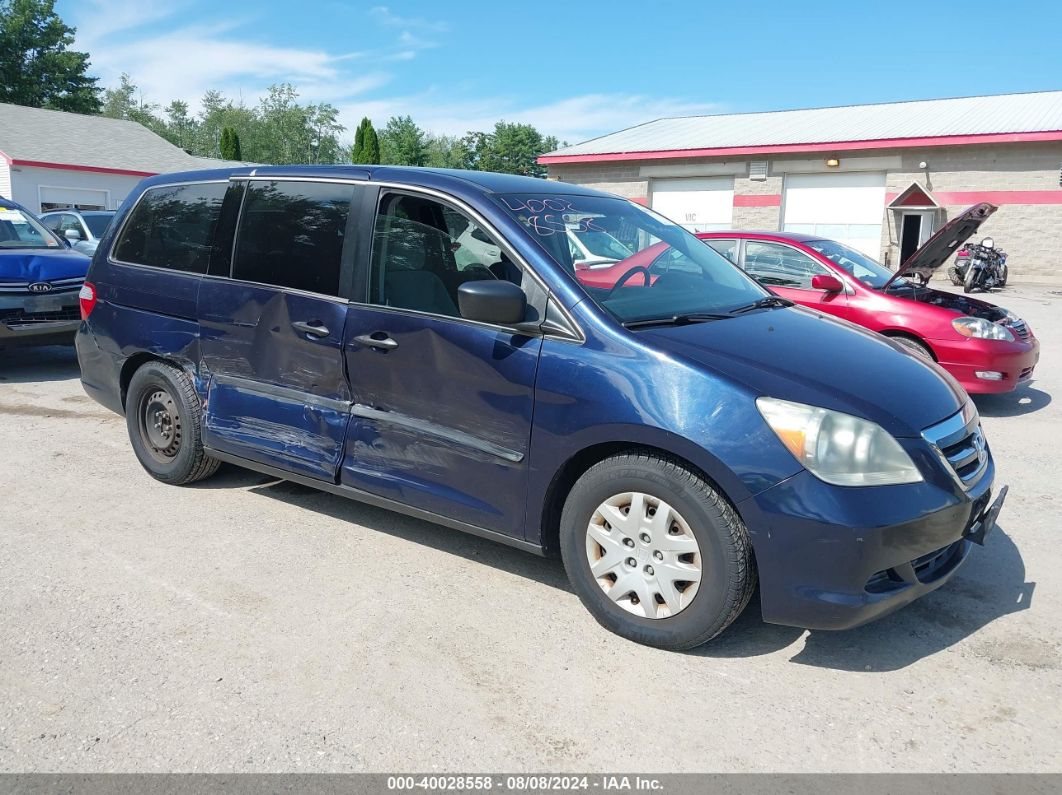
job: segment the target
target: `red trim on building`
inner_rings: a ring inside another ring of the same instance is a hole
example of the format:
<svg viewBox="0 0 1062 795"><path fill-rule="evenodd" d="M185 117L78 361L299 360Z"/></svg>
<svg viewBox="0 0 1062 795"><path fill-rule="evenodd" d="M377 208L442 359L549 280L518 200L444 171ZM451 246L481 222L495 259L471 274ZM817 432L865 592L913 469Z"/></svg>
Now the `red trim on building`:
<svg viewBox="0 0 1062 795"><path fill-rule="evenodd" d="M151 172L103 167L24 160L10 159L9 164L15 166L22 166L40 168L111 174L142 177L156 176L158 172Z"/></svg>
<svg viewBox="0 0 1062 795"><path fill-rule="evenodd" d="M694 157L710 157L807 152L826 152L841 153L845 151L852 151L915 147L955 146L984 144L1062 141L1062 131L1045 131L1043 132L1007 133L884 139L855 141L686 149L575 155L544 155L537 158L540 164L555 164L667 159Z"/></svg>
<svg viewBox="0 0 1062 795"><path fill-rule="evenodd" d="M936 191L932 194L940 205L971 205L983 202L987 202L998 205L1057 205L1062 204L1062 190L1004 190L1000 191L960 191L954 192ZM886 194L886 204L891 203L898 194Z"/></svg>
<svg viewBox="0 0 1062 795"><path fill-rule="evenodd" d="M647 197L631 197L630 201L644 206L648 206L648 201Z"/></svg>
<svg viewBox="0 0 1062 795"><path fill-rule="evenodd" d="M0 158L2 158L4 162L5 162L10 165L12 161L12 160L5 152L1 151L0 152Z"/></svg>
<svg viewBox="0 0 1062 795"><path fill-rule="evenodd" d="M765 194L761 195L749 194L735 194L733 197L733 207L777 207L781 205L783 197L779 194Z"/></svg>

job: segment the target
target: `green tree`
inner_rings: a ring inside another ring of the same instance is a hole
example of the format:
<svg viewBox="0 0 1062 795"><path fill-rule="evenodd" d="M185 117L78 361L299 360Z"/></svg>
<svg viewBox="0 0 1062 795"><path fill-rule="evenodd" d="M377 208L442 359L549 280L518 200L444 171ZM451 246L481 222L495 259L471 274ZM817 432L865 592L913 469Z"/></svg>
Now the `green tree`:
<svg viewBox="0 0 1062 795"><path fill-rule="evenodd" d="M54 0L0 0L0 102L83 113L97 113L101 107L97 79L88 76L89 54L68 49L74 40L75 29L66 25L54 10Z"/></svg>
<svg viewBox="0 0 1062 795"><path fill-rule="evenodd" d="M427 153L426 165L437 168L453 168L457 169L468 168L470 153L465 143L465 139L442 135L428 135L426 146Z"/></svg>
<svg viewBox="0 0 1062 795"><path fill-rule="evenodd" d="M379 139L381 163L412 166L424 166L427 160L427 150L425 133L413 121L410 116L390 118Z"/></svg>
<svg viewBox="0 0 1062 795"><path fill-rule="evenodd" d="M222 158L226 160L242 160L241 146L239 136L236 130L232 127L226 127L222 128L220 139L220 153Z"/></svg>
<svg viewBox="0 0 1062 795"><path fill-rule="evenodd" d="M378 134L370 121L366 118L366 126L364 136L364 143L363 162L366 164L379 164L381 161L381 148Z"/></svg>
<svg viewBox="0 0 1062 795"><path fill-rule="evenodd" d="M375 164L380 162L380 145L378 136L370 119L365 116L360 123L355 133L354 146L352 152L351 162L357 164Z"/></svg>
<svg viewBox="0 0 1062 795"><path fill-rule="evenodd" d="M174 100L165 108L166 118L166 130L165 137L173 143L186 151L191 151L195 144L197 129L197 123L189 114L189 107L187 103L180 100Z"/></svg>
<svg viewBox="0 0 1062 795"><path fill-rule="evenodd" d="M134 121L163 136L169 138L167 123L158 116L158 105L145 101L138 88L131 80L128 74L122 73L118 87L107 89L104 93L102 109L102 115L112 118Z"/></svg>
<svg viewBox="0 0 1062 795"><path fill-rule="evenodd" d="M366 119L364 117L362 121L358 126L355 131L354 141L351 152L351 162L355 164L359 164L363 162L364 152L364 128Z"/></svg>

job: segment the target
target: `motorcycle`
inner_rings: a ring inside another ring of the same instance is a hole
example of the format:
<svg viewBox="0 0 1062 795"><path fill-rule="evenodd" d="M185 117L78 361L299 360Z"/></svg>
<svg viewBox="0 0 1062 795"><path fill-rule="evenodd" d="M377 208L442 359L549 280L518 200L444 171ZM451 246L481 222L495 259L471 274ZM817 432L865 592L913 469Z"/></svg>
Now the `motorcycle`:
<svg viewBox="0 0 1062 795"><path fill-rule="evenodd" d="M964 292L969 293L977 289L986 291L994 287L1005 287L1008 277L1007 256L1004 251L995 247L994 241L991 237L982 239L981 244L967 244L956 253L956 263L947 271L952 284L964 287Z"/></svg>

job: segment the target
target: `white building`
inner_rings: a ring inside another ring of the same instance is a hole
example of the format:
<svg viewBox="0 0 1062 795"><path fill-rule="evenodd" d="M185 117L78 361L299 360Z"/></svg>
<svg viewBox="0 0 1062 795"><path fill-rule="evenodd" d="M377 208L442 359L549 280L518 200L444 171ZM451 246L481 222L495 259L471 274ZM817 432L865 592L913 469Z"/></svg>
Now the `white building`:
<svg viewBox="0 0 1062 795"><path fill-rule="evenodd" d="M81 209L117 209L132 189L142 178L162 173L236 165L232 162L192 156L136 122L0 103L0 197L12 199L34 212L73 207Z"/></svg>

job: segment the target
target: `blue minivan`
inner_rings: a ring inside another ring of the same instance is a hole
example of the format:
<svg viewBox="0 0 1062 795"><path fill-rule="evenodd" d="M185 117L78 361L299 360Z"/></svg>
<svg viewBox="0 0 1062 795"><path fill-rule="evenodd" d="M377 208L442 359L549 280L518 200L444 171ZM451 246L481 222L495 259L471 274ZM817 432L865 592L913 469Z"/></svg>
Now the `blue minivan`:
<svg viewBox="0 0 1062 795"><path fill-rule="evenodd" d="M994 468L974 404L950 375L883 337L777 298L682 228L636 203L574 185L501 174L378 166L245 168L158 176L141 182L101 241L83 290L77 350L87 394L125 417L132 448L147 472L164 483L186 484L212 475L224 461L541 553L559 552L576 593L599 623L629 639L669 649L691 648L719 634L748 604L757 584L764 620L810 628L847 628L872 620L942 585L993 527L1006 490L991 499ZM634 265L610 287L585 287L575 278L570 233L605 232L634 255L654 245L660 252L649 264Z"/></svg>

